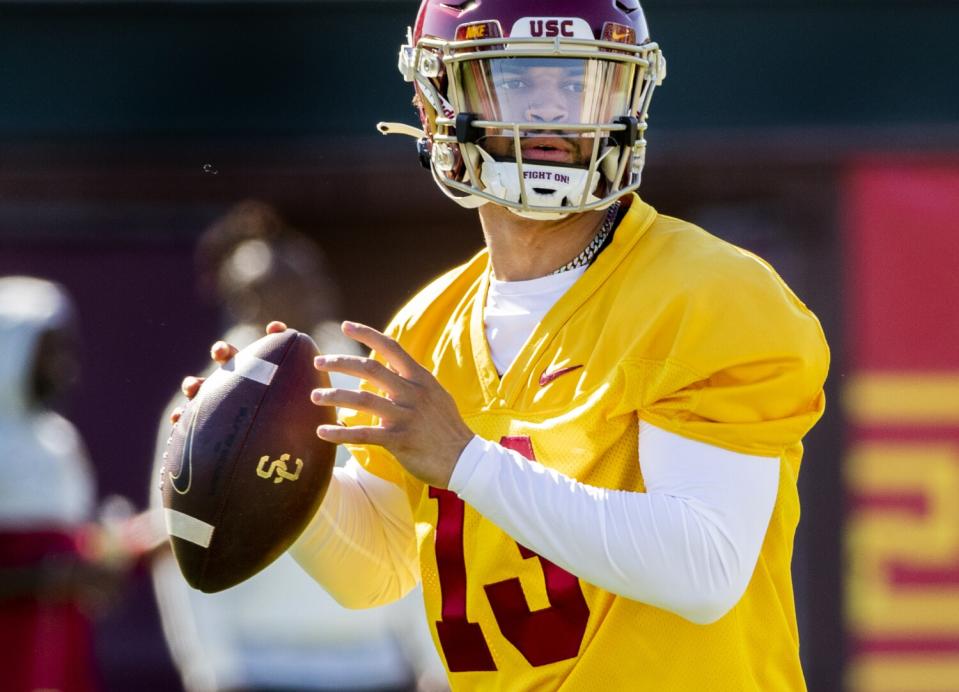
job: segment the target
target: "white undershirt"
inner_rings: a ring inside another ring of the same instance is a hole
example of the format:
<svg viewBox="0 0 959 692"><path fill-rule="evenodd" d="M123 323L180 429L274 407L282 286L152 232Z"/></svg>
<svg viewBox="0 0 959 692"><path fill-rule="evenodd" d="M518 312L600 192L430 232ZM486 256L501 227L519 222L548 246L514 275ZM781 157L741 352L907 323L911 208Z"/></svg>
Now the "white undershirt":
<svg viewBox="0 0 959 692"><path fill-rule="evenodd" d="M586 485L495 443L475 437L462 452L450 480L450 489L521 544L586 581L616 594L671 611L695 623L711 623L729 611L741 598L754 570L778 491L779 459L736 453L682 437L640 421L639 463L646 487L645 493L609 490ZM337 469L320 511L290 552L344 606L367 607L396 600L419 581L415 526L405 491L374 476L351 460L344 469ZM521 282L491 282L486 309L486 332L494 362L504 373L538 322L585 269Z"/></svg>
<svg viewBox="0 0 959 692"><path fill-rule="evenodd" d="M499 374L505 373L536 326L556 302L586 271L586 266L560 273L526 281L501 281L491 277L484 313L485 331L494 364Z"/></svg>

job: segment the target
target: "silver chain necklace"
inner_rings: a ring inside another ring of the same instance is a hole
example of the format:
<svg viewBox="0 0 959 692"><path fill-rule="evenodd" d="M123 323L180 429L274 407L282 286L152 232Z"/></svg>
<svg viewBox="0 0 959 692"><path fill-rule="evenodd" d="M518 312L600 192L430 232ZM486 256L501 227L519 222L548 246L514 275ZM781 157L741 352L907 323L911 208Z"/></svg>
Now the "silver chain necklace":
<svg viewBox="0 0 959 692"><path fill-rule="evenodd" d="M562 273L583 266L589 265L595 257L599 250L603 245L613 228L621 205L621 201L616 201L609 208L601 226L594 237L581 252L569 262L550 273L552 275Z"/></svg>

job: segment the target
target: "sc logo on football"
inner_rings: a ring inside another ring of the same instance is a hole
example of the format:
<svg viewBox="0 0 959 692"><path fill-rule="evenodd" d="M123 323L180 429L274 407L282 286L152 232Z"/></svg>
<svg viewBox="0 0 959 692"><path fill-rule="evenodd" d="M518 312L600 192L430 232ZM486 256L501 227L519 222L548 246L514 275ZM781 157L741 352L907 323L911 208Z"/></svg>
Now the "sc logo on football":
<svg viewBox="0 0 959 692"><path fill-rule="evenodd" d="M270 461L270 455L265 455L261 457L257 466L256 471L257 475L262 478L268 479L272 478L275 484L279 484L285 480L292 481L296 481L300 476L303 466L303 462L300 458L295 459L296 470L292 474L289 470L288 462L290 461L291 454L282 454L279 459Z"/></svg>

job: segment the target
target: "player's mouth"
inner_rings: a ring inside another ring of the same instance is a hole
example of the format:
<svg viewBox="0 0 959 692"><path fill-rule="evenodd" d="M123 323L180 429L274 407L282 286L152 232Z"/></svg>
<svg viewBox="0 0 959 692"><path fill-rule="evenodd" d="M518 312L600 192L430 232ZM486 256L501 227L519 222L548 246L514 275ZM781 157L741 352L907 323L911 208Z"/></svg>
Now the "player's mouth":
<svg viewBox="0 0 959 692"><path fill-rule="evenodd" d="M575 162L576 157L574 148L564 139L552 137L547 138L538 137L522 142L521 149L524 161L542 161L556 163L570 164Z"/></svg>

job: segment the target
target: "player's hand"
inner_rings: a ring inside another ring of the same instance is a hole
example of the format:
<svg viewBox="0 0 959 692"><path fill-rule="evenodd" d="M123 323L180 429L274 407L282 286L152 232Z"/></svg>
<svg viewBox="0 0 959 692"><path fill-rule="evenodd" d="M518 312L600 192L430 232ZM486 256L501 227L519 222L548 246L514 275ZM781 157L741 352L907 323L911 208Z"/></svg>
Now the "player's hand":
<svg viewBox="0 0 959 692"><path fill-rule="evenodd" d="M235 356L239 349L223 340L214 343L210 351L211 359L219 366L224 365ZM206 378L195 376L186 376L181 384L181 391L189 400L193 399L199 391ZM288 327L281 321L271 321L266 327L266 333L271 334L285 331ZM171 423L176 423L182 415L182 408L177 406L171 414Z"/></svg>
<svg viewBox="0 0 959 692"><path fill-rule="evenodd" d="M428 370L419 365L396 341L368 326L345 321L342 327L344 334L374 350L385 359L389 367L371 358L343 355L332 355L316 357L316 369L351 375L370 382L386 394L379 396L371 392L335 388L315 389L312 394L312 402L321 406L338 406L365 412L378 417L381 424L377 426L320 425L316 434L322 439L334 443L372 444L382 446L392 453L409 472L424 482L439 488L446 488L460 454L474 435L462 419L453 399Z"/></svg>

